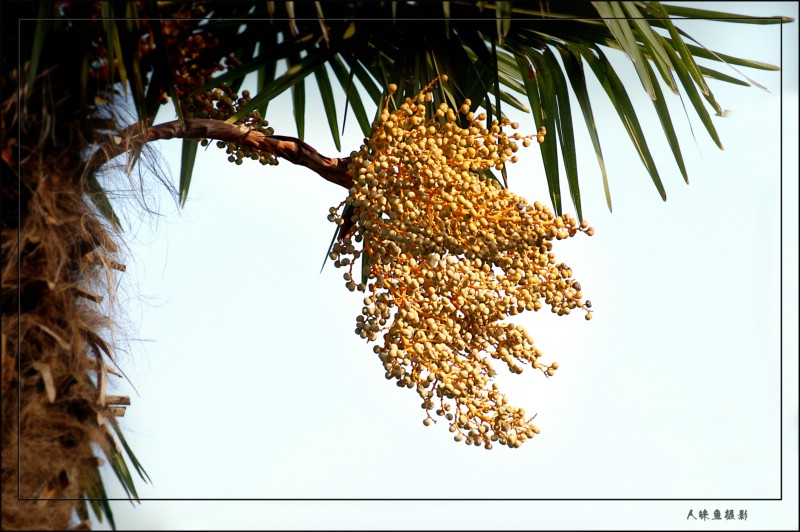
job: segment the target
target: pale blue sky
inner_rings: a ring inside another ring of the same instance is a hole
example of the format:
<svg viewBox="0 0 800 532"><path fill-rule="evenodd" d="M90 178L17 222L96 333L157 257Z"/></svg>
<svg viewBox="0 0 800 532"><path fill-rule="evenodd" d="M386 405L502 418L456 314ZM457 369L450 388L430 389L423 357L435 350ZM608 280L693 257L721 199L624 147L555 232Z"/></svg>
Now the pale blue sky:
<svg viewBox="0 0 800 532"><path fill-rule="evenodd" d="M363 296L346 290L340 272L330 265L318 273L333 230L326 209L341 202L346 191L284 161L276 168L249 162L235 167L214 147L199 155L188 202L182 212L154 186L162 217L132 222L128 268L120 293L134 339L121 363L140 395L121 385L134 401L123 421L131 444L154 482L138 486L143 498L678 498L703 500L671 502L355 502L233 502L145 501L134 509L126 502L112 503L120 529L411 528L677 529L709 526L685 520L689 510L748 510L749 520L728 525L749 529L796 527L798 432L797 381L797 22L783 28L784 464L784 502L716 501L780 497L780 210L781 75L750 69L744 72L771 91L709 83L729 117L714 119L726 150L719 152L694 115L695 145L679 101L670 99L691 182L683 183L645 91L632 94L667 190L668 202L662 202L599 85L590 86L614 204L613 215L605 206L598 166L580 116L576 115L584 213L597 234L555 243L556 254L571 266L596 312L589 323L577 315L558 318L547 312L523 314L521 318L547 359L561 363L556 379L530 372L498 376L511 401L536 415L541 434L515 451L498 446L491 451L455 443L444 422L425 428L417 394L386 381L378 357L353 332ZM781 28L687 21L679 25L710 49L780 65ZM509 170L510 188L530 199L548 200L539 151L533 146ZM305 140L326 155L337 155L319 102L310 97ZM748 14L797 16L797 3L708 3L707 8ZM289 93L270 105L269 119L278 134L294 135ZM157 145L174 176L179 173L179 141ZM344 155L360 145L361 136L351 115L342 143ZM623 57L612 51L622 79L635 79L635 72ZM106 476L110 495L122 496L113 476ZM523 129L534 131L533 119L517 114Z"/></svg>

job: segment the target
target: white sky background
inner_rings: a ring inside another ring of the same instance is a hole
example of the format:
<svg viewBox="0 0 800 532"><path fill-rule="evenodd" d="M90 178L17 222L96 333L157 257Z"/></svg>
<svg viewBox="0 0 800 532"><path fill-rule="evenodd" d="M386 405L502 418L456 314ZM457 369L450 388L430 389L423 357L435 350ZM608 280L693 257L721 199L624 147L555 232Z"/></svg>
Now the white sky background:
<svg viewBox="0 0 800 532"><path fill-rule="evenodd" d="M364 295L347 291L341 273L330 263L318 273L334 228L325 215L347 192L284 160L275 168L248 161L237 168L214 146L199 155L186 208L179 212L170 198L153 187L161 217L142 220L131 212L130 255L122 297L135 340L121 363L139 393L121 385L134 401L122 421L129 441L154 483L137 483L142 498L583 498L700 499L684 501L417 501L145 501L134 508L127 502L112 502L119 529L411 528L676 529L715 526L685 519L689 510L748 510L748 521L718 525L724 529L796 529L797 523L798 404L797 399L797 22L783 27L783 197L784 381L783 502L723 499L780 498L780 164L781 74L743 69L772 92L711 81L709 86L730 117L713 119L726 150L717 149L693 113L694 143L678 98L668 96L691 182L683 183L646 92L637 89L632 95L667 191L668 202L662 202L601 87L587 74L614 204L613 215L606 209L598 165L576 103L574 108L584 213L597 233L554 243L557 257L570 265L595 309L590 323L578 314L557 318L546 309L520 317L546 358L562 365L553 379L528 369L516 377L500 373L500 383L512 403L536 414L542 433L515 451L498 445L491 451L454 442L444 420L425 428L418 395L387 380L376 354L352 332ZM711 50L780 65L780 28L683 20L679 25ZM531 200L549 201L539 150L532 146L508 172L511 189ZM314 86L308 86L306 140L325 155L337 155ZM709 3L698 7L745 14L798 16L795 2ZM289 92L269 106L268 117L277 134L295 135ZM179 169L180 141L157 144L176 180ZM363 140L350 110L341 155L357 148ZM638 88L634 70L620 52L610 52L621 76ZM111 472L105 477L110 496L125 496ZM534 132L533 117L510 113L527 131ZM565 209L572 212L564 179Z"/></svg>

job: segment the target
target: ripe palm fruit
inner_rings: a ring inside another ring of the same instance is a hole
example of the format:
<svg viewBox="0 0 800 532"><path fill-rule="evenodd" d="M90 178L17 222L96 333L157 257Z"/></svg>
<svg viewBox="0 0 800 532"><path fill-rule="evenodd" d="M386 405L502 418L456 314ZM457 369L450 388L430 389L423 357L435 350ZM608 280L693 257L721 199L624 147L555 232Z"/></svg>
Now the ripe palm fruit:
<svg viewBox="0 0 800 532"><path fill-rule="evenodd" d="M509 315L542 308L542 300L559 316L582 307L580 287L565 264L556 262L551 242L594 230L569 216L556 216L540 202L531 204L488 177L488 170L502 168L518 149L516 140L543 142L545 131L527 137L503 132L504 126L517 127L505 120L483 125L483 115L469 117L467 128L458 127L456 113L443 103L431 118L426 115L433 83L390 113L387 103L368 142L351 155L350 172L354 180L347 199L355 226L354 235L334 244L332 252L338 267L347 267L351 279L354 261L343 260L365 254L367 284L358 288L369 293L356 323L356 334L378 344L373 349L382 362L387 378L418 392L428 420L432 412L448 420L456 441L491 448L493 442L516 448L539 432L523 409L511 405L492 380L496 373L491 359L504 363L512 373L521 373L524 366L531 366L552 377L559 365L540 362L541 353L523 327L503 321ZM334 214L333 222L344 224L343 214Z"/></svg>

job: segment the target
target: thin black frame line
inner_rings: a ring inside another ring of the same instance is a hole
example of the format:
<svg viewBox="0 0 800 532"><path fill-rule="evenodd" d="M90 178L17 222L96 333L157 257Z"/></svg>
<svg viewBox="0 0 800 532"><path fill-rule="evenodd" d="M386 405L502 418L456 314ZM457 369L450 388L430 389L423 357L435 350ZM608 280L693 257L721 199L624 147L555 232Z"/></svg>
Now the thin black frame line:
<svg viewBox="0 0 800 532"><path fill-rule="evenodd" d="M739 498L710 498L706 499L678 498L649 499L645 498L624 498L620 499L602 498L582 498L578 499L560 498L545 498L541 499L531 498L402 498L304 498L300 497L272 498L196 498L188 499L182 498L160 497L158 498L141 498L137 499L119 498L50 498L46 499L26 498L20 498L19 500L35 501L39 500L56 501L91 501L100 500L133 502L150 501L261 501L288 502L292 501L305 502L320 502L329 501L344 502L348 501L363 502L414 502L469 501L473 502L478 501L497 502L501 501L514 502L558 501L567 502L684 502L697 501L778 502L783 500L778 498L759 498L755 499Z"/></svg>
<svg viewBox="0 0 800 532"><path fill-rule="evenodd" d="M780 318L779 323L780 351L781 355L779 360L780 374L779 392L780 440L780 495L783 500L783 489L784 485L783 464L784 449L783 444L784 439L783 430L784 423L783 419L783 350L783 274L783 169L784 165L783 146L783 52L783 23L780 23L780 63L779 80L780 84L779 99L779 122L780 142L779 146L780 164L779 197L780 195L779 210L779 292Z"/></svg>
<svg viewBox="0 0 800 532"><path fill-rule="evenodd" d="M780 37L779 41L780 57L779 81L780 85L779 104L779 134L780 138L779 153L781 158L779 184L779 193L781 200L779 210L779 232L780 236L779 253L779 320L779 359L780 377L779 394L780 398L779 439L780 446L779 459L779 498L763 498L753 499L731 498L726 499L710 498L621 498L617 499L601 498L534 498L445 498L441 499L393 498L212 498L106 498L102 499L90 498L21 498L21 431L19 426L21 419L21 386L17 388L18 409L18 500L98 500L121 501L576 501L604 501L608 502L623 501L706 501L719 500L742 501L783 501L783 397L783 226L783 67L783 29L784 23L780 23ZM652 18L648 20L708 20L734 22L738 20L784 20L782 16L754 17L743 17L733 19L712 17ZM18 375L21 374L21 337L20 333L21 300L18 296ZM293 18L255 19L228 19L231 20L257 21L284 20L320 20L312 18ZM62 18L20 18L18 22L18 35L21 35L21 21L56 20L66 20ZM18 193L18 242L21 242L21 195ZM21 250L18 244L18 291L21 295ZM590 20L607 20L603 18L553 19L543 17L542 20L552 21L561 20L577 21ZM468 19L456 18L446 19L442 17L425 20L491 20L492 17ZM21 161L18 156L18 186L21 187ZM364 18L358 20L412 20L404 18L378 19ZM21 39L18 39L18 61L21 66ZM154 19L137 19L116 18L112 20L156 20ZM18 97L21 97L21 76L18 83ZM17 123L18 135L21 139L21 122ZM615 20L633 20L628 17L614 17ZM98 19L67 19L74 20L90 21ZM351 20L331 18L326 20ZM184 20L208 20L206 19L180 19Z"/></svg>
<svg viewBox="0 0 800 532"><path fill-rule="evenodd" d="M781 21L786 17L776 16L752 17L743 16L734 18L705 17L677 18L649 17L642 19L620 17L576 18L554 18L542 17L538 19L528 19L523 22L537 21L562 22L620 20L667 20L671 21L704 20L726 22L771 20ZM76 18L45 17L41 18L22 18L18 21L37 21L41 20L56 21L95 21L114 20L137 21L151 21L156 20L165 21L206 21L214 19L202 18L166 18L120 17ZM414 22L422 20L429 21L463 21L468 22L477 21L518 20L511 17L507 18L498 17L454 18L423 18L401 17L396 18L365 17L357 19L365 21ZM294 18L286 17L265 18L259 17L249 17L247 18L230 18L224 20L233 21L258 21L263 22L286 21L336 21L343 22L352 21L352 18L332 17L315 18L305 17L298 17Z"/></svg>

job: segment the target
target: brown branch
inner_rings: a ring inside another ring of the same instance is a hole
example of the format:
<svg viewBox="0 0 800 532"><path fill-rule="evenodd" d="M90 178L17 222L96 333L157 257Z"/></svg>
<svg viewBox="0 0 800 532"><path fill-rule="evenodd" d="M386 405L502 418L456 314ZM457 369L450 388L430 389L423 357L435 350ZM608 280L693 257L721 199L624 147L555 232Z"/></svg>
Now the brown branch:
<svg viewBox="0 0 800 532"><path fill-rule="evenodd" d="M222 120L204 119L185 119L183 126L178 120L147 127L140 123L135 124L125 129L115 140L115 144L102 147L92 155L87 165L87 169L92 172L115 157L147 142L177 138L214 139L234 143L238 146L255 149L283 158L294 164L307 167L328 181L348 189L352 186L352 180L347 170L349 158L333 158L322 155L304 141L291 137L265 134L245 126L231 124Z"/></svg>

